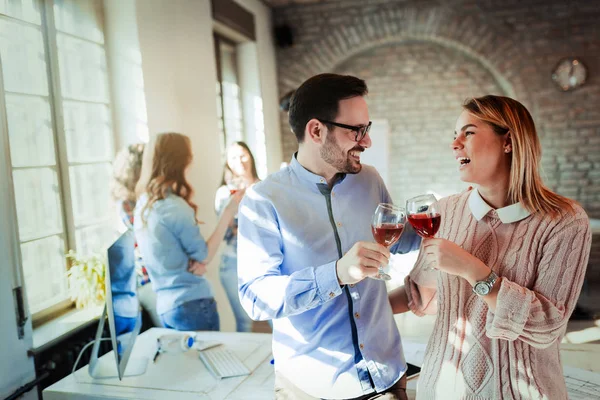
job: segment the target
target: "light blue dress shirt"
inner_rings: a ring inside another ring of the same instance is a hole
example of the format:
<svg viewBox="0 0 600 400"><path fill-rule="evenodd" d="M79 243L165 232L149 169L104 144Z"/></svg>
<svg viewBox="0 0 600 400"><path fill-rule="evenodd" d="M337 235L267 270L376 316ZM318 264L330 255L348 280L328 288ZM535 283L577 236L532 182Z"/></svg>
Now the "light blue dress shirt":
<svg viewBox="0 0 600 400"><path fill-rule="evenodd" d="M383 281L365 279L357 284L340 287L336 273L336 262L358 241L374 241L371 232L371 218L379 202L391 202L390 196L380 176L373 167L364 165L360 173L345 175L330 189L323 177L313 174L301 166L294 156L289 166L248 189L239 210L238 252L239 293L244 309L255 320L273 319L273 352L276 370L302 390L315 397L331 399L352 398L389 388L405 373L406 365L399 335ZM405 231L399 242L392 248L392 252L405 252L419 248L420 240L406 224Z"/></svg>
<svg viewBox="0 0 600 400"><path fill-rule="evenodd" d="M192 300L214 297L211 285L203 276L197 276L187 271L189 259L200 261L205 260L208 254L207 244L202 236L194 215L193 209L180 197L171 193L164 199L156 201L150 209L145 212L146 224L142 220L141 212L148 200L146 194L141 195L136 205L134 217L134 224L135 234L140 251L152 283L153 290L157 293L157 314L162 314Z"/></svg>

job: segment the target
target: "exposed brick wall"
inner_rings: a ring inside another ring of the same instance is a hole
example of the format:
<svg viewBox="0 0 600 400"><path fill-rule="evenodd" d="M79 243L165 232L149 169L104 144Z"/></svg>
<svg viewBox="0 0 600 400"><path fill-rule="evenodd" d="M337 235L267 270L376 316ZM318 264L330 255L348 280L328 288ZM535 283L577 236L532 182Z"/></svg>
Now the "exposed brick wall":
<svg viewBox="0 0 600 400"><path fill-rule="evenodd" d="M282 95L314 74L333 71L354 73L366 79L371 91L369 102L373 116L390 120L392 135L391 164L392 194L399 201L403 192L414 193L424 184L441 193L463 187L456 177L455 169L446 147L464 98L489 92L508 95L521 101L530 109L538 126L543 148L543 165L547 184L559 193L578 200L592 217L600 218L600 68L600 2L588 0L563 0L445 1L330 0L322 3L290 6L275 9L275 23L284 21L293 28L295 46L278 51L279 90ZM580 56L589 68L588 84L575 92L561 93L549 78L553 67L562 56ZM288 160L297 146L282 112L283 160Z"/></svg>
<svg viewBox="0 0 600 400"><path fill-rule="evenodd" d="M379 46L355 56L336 67L334 72L359 76L368 82L370 94L367 98L371 120L387 119L390 127L389 146L390 167L389 172L389 190L395 202L402 204L409 198L431 189L444 196L460 191L468 185L459 180L457 164L449 148L453 135L454 126L462 104L467 97L477 96L489 93L502 94L502 90L488 72L476 61L462 53L434 44L422 42L412 42Z"/></svg>

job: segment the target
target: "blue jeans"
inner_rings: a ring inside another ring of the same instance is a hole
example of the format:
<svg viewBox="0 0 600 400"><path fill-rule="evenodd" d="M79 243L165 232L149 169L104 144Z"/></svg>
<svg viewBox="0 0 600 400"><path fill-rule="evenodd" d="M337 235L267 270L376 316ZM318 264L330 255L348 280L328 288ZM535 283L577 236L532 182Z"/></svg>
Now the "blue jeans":
<svg viewBox="0 0 600 400"><path fill-rule="evenodd" d="M221 283L225 291L232 309L236 322L236 328L237 332L252 332L252 321L243 308L239 300L238 287L237 262L237 258L223 255L221 261L219 274Z"/></svg>
<svg viewBox="0 0 600 400"><path fill-rule="evenodd" d="M181 331L219 331L220 327L220 322L215 300L212 298L200 299L187 302L161 315L160 318L165 328L175 329Z"/></svg>
<svg viewBox="0 0 600 400"><path fill-rule="evenodd" d="M141 313L137 318L123 317L114 314L115 328L115 334L118 336L127 333L133 332L135 326L138 319L141 319Z"/></svg>

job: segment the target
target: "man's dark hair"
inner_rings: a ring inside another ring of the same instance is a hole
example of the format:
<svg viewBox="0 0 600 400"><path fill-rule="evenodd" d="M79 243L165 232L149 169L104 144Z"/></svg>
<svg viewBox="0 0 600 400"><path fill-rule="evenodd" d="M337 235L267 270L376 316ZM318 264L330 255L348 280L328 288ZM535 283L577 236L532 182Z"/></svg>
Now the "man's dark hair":
<svg viewBox="0 0 600 400"><path fill-rule="evenodd" d="M313 118L325 120L334 121L337 116L339 107L339 101L359 96L364 96L369 92L365 81L353 76L327 73L314 76L305 81L295 92L292 97L289 112L289 123L299 143L304 141L306 124Z"/></svg>

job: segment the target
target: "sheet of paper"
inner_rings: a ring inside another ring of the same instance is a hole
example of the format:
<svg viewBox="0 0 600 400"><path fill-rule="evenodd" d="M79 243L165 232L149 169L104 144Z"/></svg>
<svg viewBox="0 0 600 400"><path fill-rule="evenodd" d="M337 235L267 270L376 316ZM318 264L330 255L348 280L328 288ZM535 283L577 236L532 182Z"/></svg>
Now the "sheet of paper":
<svg viewBox="0 0 600 400"><path fill-rule="evenodd" d="M580 369L567 366L563 366L563 370L567 388L569 400L583 400L600 399L600 374Z"/></svg>

